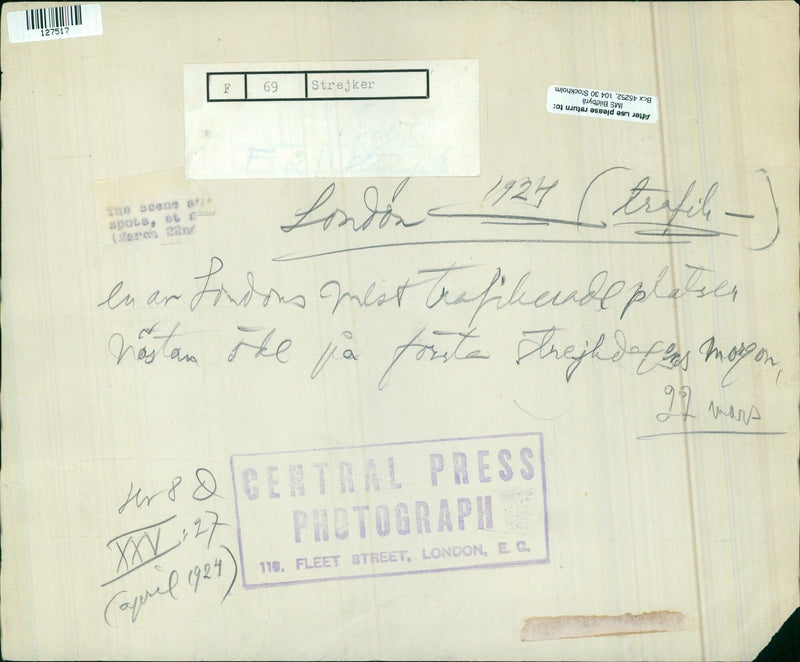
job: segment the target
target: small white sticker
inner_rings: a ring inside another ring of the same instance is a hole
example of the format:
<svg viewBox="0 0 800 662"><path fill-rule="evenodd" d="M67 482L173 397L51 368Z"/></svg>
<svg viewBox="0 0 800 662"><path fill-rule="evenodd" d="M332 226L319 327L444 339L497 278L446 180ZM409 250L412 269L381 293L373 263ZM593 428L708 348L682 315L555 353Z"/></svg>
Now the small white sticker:
<svg viewBox="0 0 800 662"><path fill-rule="evenodd" d="M547 109L549 113L587 116L644 123L655 123L658 118L658 99L651 95L554 85L548 88L547 97Z"/></svg>
<svg viewBox="0 0 800 662"><path fill-rule="evenodd" d="M85 4L31 9L22 11L10 12L8 16L9 39L11 43L19 43L83 37L101 35L103 30L100 4Z"/></svg>

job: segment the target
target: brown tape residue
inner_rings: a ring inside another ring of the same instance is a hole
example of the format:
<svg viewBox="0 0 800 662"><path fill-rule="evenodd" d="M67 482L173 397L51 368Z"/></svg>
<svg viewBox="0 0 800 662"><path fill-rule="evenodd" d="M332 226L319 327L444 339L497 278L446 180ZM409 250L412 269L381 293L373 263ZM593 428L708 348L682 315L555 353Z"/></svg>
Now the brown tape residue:
<svg viewBox="0 0 800 662"><path fill-rule="evenodd" d="M609 636L678 631L686 629L684 613L672 611L656 611L636 614L576 616L534 617L525 620L521 632L521 641L534 641L573 638Z"/></svg>

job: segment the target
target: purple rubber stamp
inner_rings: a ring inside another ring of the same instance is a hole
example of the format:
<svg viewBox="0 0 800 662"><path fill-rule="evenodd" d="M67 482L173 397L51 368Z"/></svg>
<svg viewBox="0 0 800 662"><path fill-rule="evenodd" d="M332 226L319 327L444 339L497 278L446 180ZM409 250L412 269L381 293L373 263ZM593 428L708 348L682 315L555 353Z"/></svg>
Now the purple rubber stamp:
<svg viewBox="0 0 800 662"><path fill-rule="evenodd" d="M549 552L544 451L542 433L514 434L235 455L231 456L242 579L245 588L396 575L549 563Z"/></svg>

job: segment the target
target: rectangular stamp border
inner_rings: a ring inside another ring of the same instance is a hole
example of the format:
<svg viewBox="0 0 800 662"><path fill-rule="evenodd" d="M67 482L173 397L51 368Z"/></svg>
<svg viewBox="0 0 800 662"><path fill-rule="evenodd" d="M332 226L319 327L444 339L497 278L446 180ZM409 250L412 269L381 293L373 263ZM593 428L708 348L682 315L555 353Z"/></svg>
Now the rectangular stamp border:
<svg viewBox="0 0 800 662"><path fill-rule="evenodd" d="M298 449L234 454L230 455L230 462L236 520L236 533L242 583L242 587L247 590L281 586L359 579L375 579L385 577L480 569L493 569L507 567L550 564L549 524L547 504L547 492L543 432L524 432L503 434L432 439L409 441L304 449ZM234 465L234 458L328 451L351 450L369 448L413 445L417 444L489 439L527 437L537 436L539 440L539 454L544 517L545 557L530 560L480 564L471 566L403 571L375 574L371 573L338 577L329 577L280 582L266 582L247 584L241 533L241 521L239 512L238 495Z"/></svg>
<svg viewBox="0 0 800 662"><path fill-rule="evenodd" d="M313 101L358 101L379 100L430 99L430 69L424 69L376 69L318 70L301 70L291 71L287 70L253 71L206 71L206 103L231 103ZM424 73L426 91L425 95L364 96L354 97L308 97L308 74L341 74L384 73ZM273 98L247 98L247 75L271 75L295 74L302 74L305 78L305 89L306 95L302 97ZM244 76L244 90L245 98L221 99L211 99L210 84L211 77L218 75L239 75Z"/></svg>

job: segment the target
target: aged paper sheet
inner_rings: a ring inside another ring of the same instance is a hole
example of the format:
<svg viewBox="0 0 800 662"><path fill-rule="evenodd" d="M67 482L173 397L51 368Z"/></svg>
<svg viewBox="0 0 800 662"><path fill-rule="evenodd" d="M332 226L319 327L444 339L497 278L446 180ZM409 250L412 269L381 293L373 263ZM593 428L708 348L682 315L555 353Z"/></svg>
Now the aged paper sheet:
<svg viewBox="0 0 800 662"><path fill-rule="evenodd" d="M798 17L794 3L111 3L75 5L5 4L2 16L2 536L2 645L10 659L429 659L736 660L753 658L798 604Z"/></svg>

